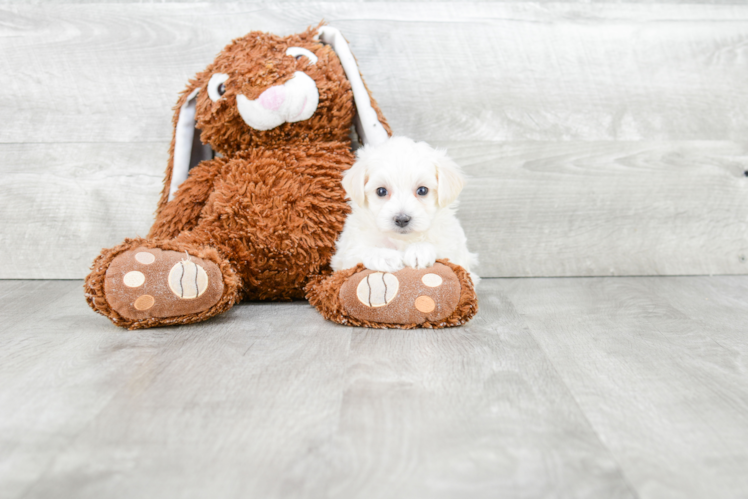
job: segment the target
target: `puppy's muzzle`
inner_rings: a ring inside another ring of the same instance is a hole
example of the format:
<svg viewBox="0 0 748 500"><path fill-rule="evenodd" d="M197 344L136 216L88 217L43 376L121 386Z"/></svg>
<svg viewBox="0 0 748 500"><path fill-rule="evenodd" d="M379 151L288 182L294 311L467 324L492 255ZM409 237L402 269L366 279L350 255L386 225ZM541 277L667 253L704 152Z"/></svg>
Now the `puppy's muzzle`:
<svg viewBox="0 0 748 500"><path fill-rule="evenodd" d="M408 215L404 214L398 214L393 218L395 225L401 228L402 228L406 227L409 223L411 219L412 218Z"/></svg>

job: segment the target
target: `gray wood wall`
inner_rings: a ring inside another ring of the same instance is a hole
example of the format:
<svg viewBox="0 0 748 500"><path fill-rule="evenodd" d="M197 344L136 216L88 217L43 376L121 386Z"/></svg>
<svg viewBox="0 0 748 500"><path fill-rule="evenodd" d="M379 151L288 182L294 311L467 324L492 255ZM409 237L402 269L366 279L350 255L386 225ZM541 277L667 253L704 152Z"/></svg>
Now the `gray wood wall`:
<svg viewBox="0 0 748 500"><path fill-rule="evenodd" d="M462 196L461 217L473 249L481 254L481 276L544 276L742 274L748 272L748 5L728 2L680 3L665 2L544 3L520 2L476 3L316 2L244 3L0 3L0 278L82 278L100 249L148 231L166 163L172 105L189 77L206 66L226 43L254 29L289 34L325 19L349 38L364 75L396 132L446 147L472 177Z"/></svg>

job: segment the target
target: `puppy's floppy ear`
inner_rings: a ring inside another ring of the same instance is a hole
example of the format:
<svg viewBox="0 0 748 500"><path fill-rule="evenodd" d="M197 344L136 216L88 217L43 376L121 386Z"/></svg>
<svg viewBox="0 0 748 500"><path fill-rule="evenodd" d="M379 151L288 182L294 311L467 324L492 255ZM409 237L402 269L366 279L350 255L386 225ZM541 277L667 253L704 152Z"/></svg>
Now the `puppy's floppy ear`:
<svg viewBox="0 0 748 500"><path fill-rule="evenodd" d="M465 178L461 168L442 151L438 151L435 160L435 164L437 171L437 190L439 206L445 207L454 202L464 187Z"/></svg>
<svg viewBox="0 0 748 500"><path fill-rule="evenodd" d="M359 159L350 169L345 172L342 182L342 184L349 198L357 205L363 207L365 203L366 163Z"/></svg>

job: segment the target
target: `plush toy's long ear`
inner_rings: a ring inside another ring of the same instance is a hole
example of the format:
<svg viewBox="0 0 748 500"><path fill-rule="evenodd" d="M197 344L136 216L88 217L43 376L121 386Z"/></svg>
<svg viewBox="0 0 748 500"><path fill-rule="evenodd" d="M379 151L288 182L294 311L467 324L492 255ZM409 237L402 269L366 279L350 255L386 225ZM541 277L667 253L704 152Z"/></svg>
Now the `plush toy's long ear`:
<svg viewBox="0 0 748 500"><path fill-rule="evenodd" d="M214 153L209 145L203 145L200 140L200 132L196 127L195 113L196 109L196 101L199 89L195 89L180 101L173 120L174 128L171 151L167 169L164 187L157 211L160 211L163 206L174 197L174 195L181 184L187 178L189 170L204 160L213 158Z"/></svg>
<svg viewBox="0 0 748 500"><path fill-rule="evenodd" d="M331 46L336 53L351 85L357 110L355 121L356 131L365 145L377 145L386 141L391 134L390 129L376 103L370 95L361 75L356 61L347 42L338 29L327 26L322 26L318 28L319 41Z"/></svg>
<svg viewBox="0 0 748 500"><path fill-rule="evenodd" d="M173 165L169 191L169 201L173 198L180 184L186 180L189 170L204 160L213 158L213 152L209 145L203 145L200 140L200 132L196 127L196 120L195 116L197 96L200 89L196 89L190 94L179 110L179 115L175 126L174 139Z"/></svg>

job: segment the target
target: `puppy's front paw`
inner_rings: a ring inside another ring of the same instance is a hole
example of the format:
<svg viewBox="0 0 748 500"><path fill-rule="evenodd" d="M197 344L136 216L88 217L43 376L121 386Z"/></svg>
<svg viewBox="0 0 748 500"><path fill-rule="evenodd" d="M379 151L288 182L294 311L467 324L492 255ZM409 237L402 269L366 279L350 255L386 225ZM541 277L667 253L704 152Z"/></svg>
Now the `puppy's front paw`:
<svg viewBox="0 0 748 500"><path fill-rule="evenodd" d="M363 263L369 270L393 273L400 270L404 267L402 253L393 249L377 249L372 251L363 259Z"/></svg>
<svg viewBox="0 0 748 500"><path fill-rule="evenodd" d="M416 269L422 269L430 267L434 265L436 258L436 250L433 244L424 242L411 244L404 252L403 261L406 266Z"/></svg>

